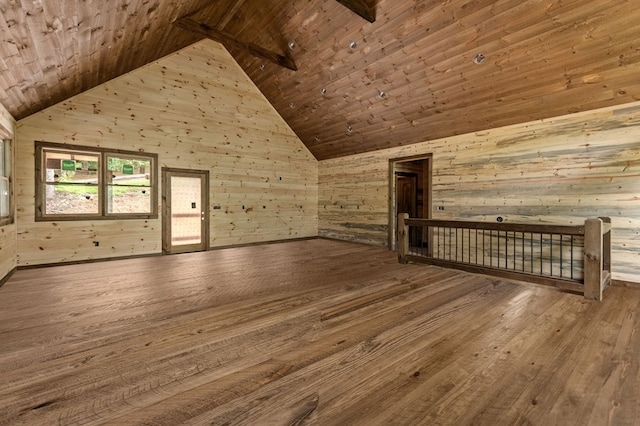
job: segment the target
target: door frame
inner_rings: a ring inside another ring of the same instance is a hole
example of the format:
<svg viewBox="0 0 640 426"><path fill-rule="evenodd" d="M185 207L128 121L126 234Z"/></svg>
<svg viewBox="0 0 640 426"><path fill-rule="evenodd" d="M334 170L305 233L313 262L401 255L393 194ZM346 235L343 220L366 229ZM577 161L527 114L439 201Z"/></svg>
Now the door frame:
<svg viewBox="0 0 640 426"><path fill-rule="evenodd" d="M177 168L164 167L161 169L162 181L162 250L163 254L171 254L198 251L204 251L209 250L210 246L209 242L210 238L209 187L209 170L203 170L185 169ZM171 188L170 181L172 176L200 178L202 183L202 189L201 198L203 219L201 230L202 243L198 245L186 245L182 246L177 250L172 250L171 237Z"/></svg>
<svg viewBox="0 0 640 426"><path fill-rule="evenodd" d="M388 200L388 246L389 250L396 251L397 208L396 191L396 163L408 162L410 161L423 160L423 180L422 184L423 192L423 218L428 219L432 219L432 184L433 156L432 152L427 154L420 154L412 156L402 157L389 159L389 172L388 179L389 183ZM431 235L429 235L429 247L431 247Z"/></svg>

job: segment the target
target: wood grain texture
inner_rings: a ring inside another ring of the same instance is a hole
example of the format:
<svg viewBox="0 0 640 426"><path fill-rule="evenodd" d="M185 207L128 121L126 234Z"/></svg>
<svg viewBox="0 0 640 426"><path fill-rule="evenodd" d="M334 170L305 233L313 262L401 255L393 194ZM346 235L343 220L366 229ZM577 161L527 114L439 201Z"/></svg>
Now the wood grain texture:
<svg viewBox="0 0 640 426"><path fill-rule="evenodd" d="M203 41L162 60L98 87L18 122L18 235L19 265L27 265L154 253L161 252L161 220L80 221L71 223L34 222L34 140L158 153L159 167L210 170L210 247L317 236L317 162L220 44L210 41ZM100 241L100 247L94 247L92 241Z"/></svg>
<svg viewBox="0 0 640 426"><path fill-rule="evenodd" d="M3 226L0 226L0 280L16 268L17 264L17 227L14 219L14 223ZM0 107L0 137L14 140L15 126L15 120L1 104ZM11 190L15 195L15 161L12 160L12 168L14 172L14 177L10 180ZM13 155L15 159L15 143L13 143Z"/></svg>
<svg viewBox="0 0 640 426"><path fill-rule="evenodd" d="M640 49L640 9L633 0L457 0L435 1L395 0L123 0L0 0L0 101L18 120L194 43L203 36L174 26L175 20L186 15L243 43L229 51L318 160L414 143L640 100ZM291 71L246 51L248 43L279 55L292 56L298 71ZM366 21L342 5L346 5L375 23ZM486 59L479 65L473 61L478 53ZM294 40L296 49L287 47Z"/></svg>
<svg viewBox="0 0 640 426"><path fill-rule="evenodd" d="M389 159L428 153L433 153L433 219L473 220L495 222L498 215L508 222L578 225L590 217L609 216L612 220L612 278L625 281L640 282L640 115L640 103L633 103L622 106L527 123L443 139L320 162L319 179L319 232L321 236L386 246L388 237L388 191Z"/></svg>
<svg viewBox="0 0 640 426"><path fill-rule="evenodd" d="M227 27L230 33L245 28L256 28L254 37L248 37L261 45L273 38L275 47L295 39L298 48L292 52L298 71L294 73L269 64L239 50L230 50L243 68L319 160L425 141L640 100L640 89L636 76L640 67L640 56L636 50L640 27L635 25L640 11L633 3L623 0L576 0L569 2L529 0L449 0L445 2L420 2L405 0L379 0L375 2L376 22L369 23L347 11L337 2L298 0L287 1L266 0L251 5L246 2ZM474 57L484 54L484 63L475 64ZM261 8L272 10L270 14L254 13Z"/></svg>
<svg viewBox="0 0 640 426"><path fill-rule="evenodd" d="M244 50L253 55L268 61L285 67L296 72L297 69L294 62L288 56L268 50L249 42L242 41L230 34L215 29L203 22L199 22L191 17L187 16L179 19L174 22L175 25L185 30L193 32L215 41L221 43L228 48L231 47L238 49Z"/></svg>
<svg viewBox="0 0 640 426"><path fill-rule="evenodd" d="M172 27L171 22L178 17L192 11L203 2L196 0L178 0L152 1L134 0L115 4L99 0L80 1L54 0L44 2L33 0L18 2L0 1L0 25L6 41L0 48L3 64L0 80L2 84L0 99L15 117L20 119L162 57L199 40L199 36Z"/></svg>
<svg viewBox="0 0 640 426"><path fill-rule="evenodd" d="M239 425L344 424L364 425L401 424L493 425L500 424L633 425L639 415L640 343L639 290L612 286L601 303L542 287L514 283L432 267L398 264L394 253L379 247L317 239L305 241L151 258L18 271L0 290L0 405L0 424L235 424ZM321 313L338 310L339 315L321 321Z"/></svg>

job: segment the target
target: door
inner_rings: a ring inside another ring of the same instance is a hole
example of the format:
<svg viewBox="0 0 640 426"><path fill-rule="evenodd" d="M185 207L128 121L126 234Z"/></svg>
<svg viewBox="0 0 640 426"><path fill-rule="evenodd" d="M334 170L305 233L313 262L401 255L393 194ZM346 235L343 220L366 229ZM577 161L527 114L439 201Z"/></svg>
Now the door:
<svg viewBox="0 0 640 426"><path fill-rule="evenodd" d="M209 221L208 200L209 172L205 171L163 168L162 172L163 178L163 253L178 253L208 250L209 246Z"/></svg>
<svg viewBox="0 0 640 426"><path fill-rule="evenodd" d="M431 166L432 158L430 154L394 159L390 159L389 176L389 216L388 239L390 249L396 250L397 215L400 213L408 213L410 217L430 219L432 215L431 211L432 207L431 194L432 171ZM432 236L432 231L424 229L409 235L410 245L418 245L430 251Z"/></svg>
<svg viewBox="0 0 640 426"><path fill-rule="evenodd" d="M404 174L396 173L396 192L397 190L396 198L397 202L396 213L408 213L411 218L417 217L416 213L417 197L417 175L413 174Z"/></svg>

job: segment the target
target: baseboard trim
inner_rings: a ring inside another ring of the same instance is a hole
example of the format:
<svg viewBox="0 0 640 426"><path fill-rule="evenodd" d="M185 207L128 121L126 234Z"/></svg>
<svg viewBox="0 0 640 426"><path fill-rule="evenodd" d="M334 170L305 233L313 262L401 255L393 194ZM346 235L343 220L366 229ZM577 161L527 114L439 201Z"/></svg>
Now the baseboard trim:
<svg viewBox="0 0 640 426"><path fill-rule="evenodd" d="M61 266L65 266L77 264L82 264L132 259L171 255L186 254L188 253L152 253L148 254L136 255L88 259L72 261L51 263L32 265L20 265L16 268L19 270L25 270ZM290 242L319 239L316 235L312 237L303 237L291 239L286 239L242 244L221 246L217 247L211 247L208 251L220 250L224 249L263 245Z"/></svg>
<svg viewBox="0 0 640 426"><path fill-rule="evenodd" d="M618 286L634 288L640 289L640 283L627 281L619 280L612 280L611 283L612 286Z"/></svg>
<svg viewBox="0 0 640 426"><path fill-rule="evenodd" d="M290 239L284 239L268 241L238 244L210 247L208 251L220 250L234 248L248 247L272 244L277 244L281 243L303 241L319 239L319 236L313 236L311 237L302 237Z"/></svg>
<svg viewBox="0 0 640 426"><path fill-rule="evenodd" d="M25 270L51 267L62 266L103 262L132 259L153 257L163 255L160 253L151 253L148 254L124 256L110 257L89 259L70 261L52 263L48 263L32 265L20 265L16 268L19 270Z"/></svg>
<svg viewBox="0 0 640 426"><path fill-rule="evenodd" d="M5 275L0 281L0 287L2 287L13 275L16 272L17 268L18 267L15 267Z"/></svg>

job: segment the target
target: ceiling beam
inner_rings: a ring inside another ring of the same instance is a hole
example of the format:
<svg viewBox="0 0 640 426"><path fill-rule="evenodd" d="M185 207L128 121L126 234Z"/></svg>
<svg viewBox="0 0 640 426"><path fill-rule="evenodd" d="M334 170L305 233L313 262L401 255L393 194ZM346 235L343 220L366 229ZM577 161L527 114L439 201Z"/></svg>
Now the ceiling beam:
<svg viewBox="0 0 640 426"><path fill-rule="evenodd" d="M348 8L360 16L364 19L371 23L375 22L376 18L375 9L375 4L371 4L376 0L336 0L341 4Z"/></svg>
<svg viewBox="0 0 640 426"><path fill-rule="evenodd" d="M273 52L252 43L244 42L239 40L234 36L226 32L215 29L205 23L196 20L190 16L186 16L175 21L174 24L183 29L200 34L210 39L218 42L226 46L243 50L253 55L269 61L294 71L298 71L296 65L290 57Z"/></svg>

